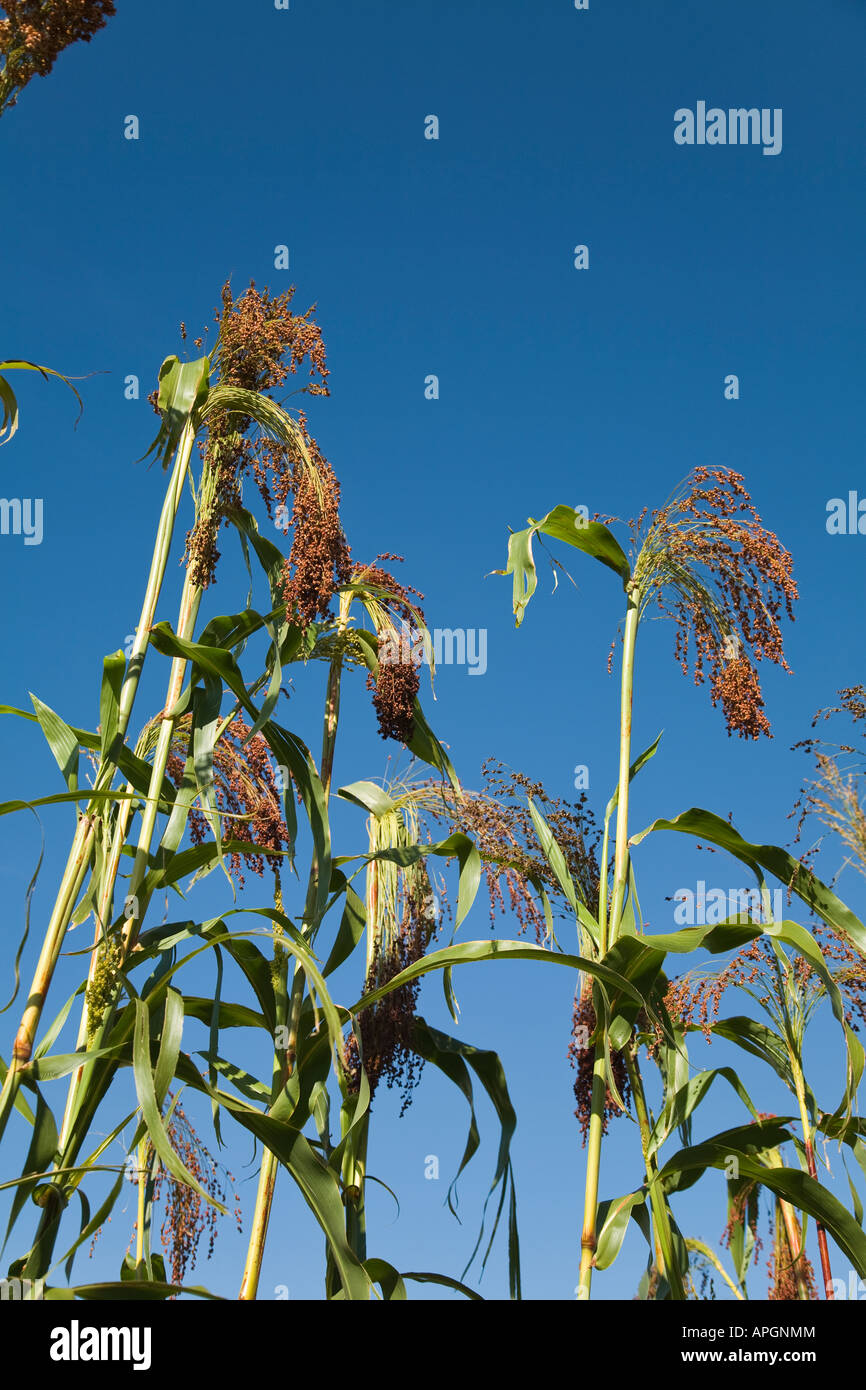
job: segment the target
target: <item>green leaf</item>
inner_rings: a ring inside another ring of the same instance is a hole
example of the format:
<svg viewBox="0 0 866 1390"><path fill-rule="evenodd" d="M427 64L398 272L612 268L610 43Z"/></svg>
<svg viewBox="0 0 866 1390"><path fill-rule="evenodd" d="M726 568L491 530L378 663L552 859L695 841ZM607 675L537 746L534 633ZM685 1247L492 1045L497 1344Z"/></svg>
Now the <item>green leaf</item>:
<svg viewBox="0 0 866 1390"><path fill-rule="evenodd" d="M208 398L209 388L210 359L207 355L193 361L183 363L173 354L165 359L160 367L157 404L161 419L159 431L143 458L148 458L152 454L167 468L171 456L175 450L185 429L189 425L196 429L201 419L201 411Z"/></svg>
<svg viewBox="0 0 866 1390"><path fill-rule="evenodd" d="M424 1272L403 1272L402 1279L422 1283L430 1283L453 1289L468 1299L475 1301L484 1301L481 1295L459 1281L443 1275Z"/></svg>
<svg viewBox="0 0 866 1390"><path fill-rule="evenodd" d="M264 1015L244 1004L224 1001L220 1001L217 1016L217 1025L219 1029L243 1027L264 1028L266 1023ZM208 1026L212 1026L214 1011L214 1002L211 998L185 995L183 1001L185 1017L194 1018Z"/></svg>
<svg viewBox="0 0 866 1390"><path fill-rule="evenodd" d="M645 830L632 838L630 844L637 845L648 835L661 830L672 830L699 838L723 848L750 867L760 881L759 867L766 870L795 893L823 921L854 944L861 953L866 955L866 927L844 903L815 875L799 861L778 846L752 844L746 841L733 826L713 813L693 807L672 820L657 820Z"/></svg>
<svg viewBox="0 0 866 1390"><path fill-rule="evenodd" d="M761 1023L746 1016L734 1016L714 1022L711 1026L712 1035L724 1038L769 1065L791 1090L795 1090L795 1085L786 1048L783 1041L772 1030ZM695 1030L699 1029L699 1025L694 1025Z"/></svg>
<svg viewBox="0 0 866 1390"><path fill-rule="evenodd" d="M119 1050L118 1046L86 1051L78 1051L67 1054L59 1054L34 1059L25 1069L25 1073L38 1081L54 1080L91 1065L101 1058L117 1054Z"/></svg>
<svg viewBox="0 0 866 1390"><path fill-rule="evenodd" d="M507 568L495 573L513 574L513 608L517 627L521 624L524 612L537 586L537 577L532 548L533 537L538 533L566 543L600 561L619 575L625 588L631 576L627 557L609 529L601 523L586 521L578 517L574 508L559 505L540 521L534 521L531 517L528 529L511 535L509 542Z"/></svg>
<svg viewBox="0 0 866 1390"><path fill-rule="evenodd" d="M337 934L322 973L325 978L341 965L352 953L363 935L366 924L366 910L364 902L343 874L335 868L332 872L332 892L345 891L345 904Z"/></svg>
<svg viewBox="0 0 866 1390"><path fill-rule="evenodd" d="M313 910L314 919L318 921L327 904L331 859L330 833L326 801L322 784L309 751L299 738L271 720L262 725L262 733L279 763L289 768L304 805L311 828L318 871L316 878L316 898ZM259 712L250 698L241 673L231 652L178 638L166 622L155 626L151 632L151 644L164 655L182 657L202 672L217 676L226 684L255 723ZM287 806L290 799L288 794L285 799Z"/></svg>
<svg viewBox="0 0 866 1390"><path fill-rule="evenodd" d="M44 1299L51 1301L68 1301L79 1299L86 1301L163 1301L181 1293L209 1300L224 1301L222 1296L214 1294L200 1286L175 1285L158 1281L140 1280L123 1280L115 1282L96 1283L69 1288L63 1287L45 1288Z"/></svg>
<svg viewBox="0 0 866 1390"><path fill-rule="evenodd" d="M486 1210L491 1195L502 1185L503 1198L509 1181L513 1184L510 1160L510 1146L516 1126L516 1116L508 1091L506 1079L500 1058L495 1052L480 1049L442 1033L417 1015L412 1032L412 1048L420 1056L439 1068L463 1093L470 1107L470 1124L466 1145L457 1173L449 1186L447 1199L450 1210L456 1215L456 1206L452 1199L458 1178L477 1150L480 1139L474 1107L473 1089L467 1066L475 1072L495 1110L500 1123L500 1139L495 1172L484 1208L479 1236L468 1264L467 1270L483 1240ZM513 1245L513 1257L510 1261L510 1276L512 1287L520 1288L520 1276L518 1248L515 1238ZM499 1218L497 1213L482 1264L483 1270L495 1236Z"/></svg>
<svg viewBox="0 0 866 1390"><path fill-rule="evenodd" d="M169 988L166 992L165 1020L156 1071L152 1074L150 1055L150 1011L144 1002L137 998L133 1001L135 1012L135 1029L133 1043L133 1066L136 1092L151 1143L162 1162L175 1179L189 1186L224 1215L225 1207L202 1186L184 1164L171 1145L161 1114L162 1102L176 1064L181 1034L184 1004L179 993Z"/></svg>
<svg viewBox="0 0 866 1390"><path fill-rule="evenodd" d="M719 1069L702 1071L692 1076L685 1085L675 1092L667 1095L663 1112L657 1121L650 1136L648 1156L653 1156L675 1129L686 1125L694 1111L704 1098L717 1077L722 1077L731 1086L755 1119L760 1117L749 1095L735 1071L725 1066Z"/></svg>
<svg viewBox="0 0 866 1390"><path fill-rule="evenodd" d="M42 1176L55 1160L59 1141L56 1123L52 1112L36 1086L25 1077L23 1082L36 1097L36 1109L33 1130L22 1172L28 1180L19 1185L12 1201L3 1248L21 1211L40 1181Z"/></svg>
<svg viewBox="0 0 866 1390"><path fill-rule="evenodd" d="M630 1037L637 1015L647 1004L636 1002L647 1000L660 973L664 960L664 953L654 947L650 938L622 935L604 956L603 964L632 986L624 998L622 989L616 989L606 1002L604 1010L607 1024L607 1035L611 1048L622 1049Z"/></svg>
<svg viewBox="0 0 866 1390"><path fill-rule="evenodd" d="M575 890L575 885L567 866L565 858L546 820L530 796L528 802L530 813L539 843L560 887L576 915L578 914L578 902ZM597 942L597 923L596 931L592 938Z"/></svg>
<svg viewBox="0 0 866 1390"><path fill-rule="evenodd" d="M800 1170L771 1166L760 1161L760 1155L779 1147L792 1138L779 1117L727 1131L675 1154L660 1171L659 1179L671 1190L689 1187L709 1168L730 1169L733 1165L739 1179L752 1179L820 1222L852 1263L861 1277L866 1273L866 1235L845 1207L816 1180Z"/></svg>
<svg viewBox="0 0 866 1390"><path fill-rule="evenodd" d="M347 1298L367 1301L372 1295L371 1281L362 1264L347 1243L345 1231L345 1212L338 1177L322 1160L299 1130L221 1091L214 1093L190 1060L180 1055L177 1074L191 1087L217 1099L233 1118L269 1148L286 1167L324 1232Z"/></svg>
<svg viewBox="0 0 866 1390"><path fill-rule="evenodd" d="M383 1259L371 1258L364 1261L364 1267L372 1282L378 1284L382 1290L383 1300L388 1301L405 1301L407 1297L403 1278L395 1268Z"/></svg>
<svg viewBox="0 0 866 1390"><path fill-rule="evenodd" d="M118 730L120 697L126 665L126 659L122 649L104 658L100 705L101 754L105 757L113 752L113 746Z"/></svg>
<svg viewBox="0 0 866 1390"><path fill-rule="evenodd" d="M0 405L2 405L2 417L0 417L0 445L8 443L19 428L19 413L17 399L13 390L6 379L5 372L12 370L26 370L38 372L46 381L51 377L55 377L64 382L74 394L79 404L79 413L75 423L80 419L84 407L79 393L72 383L71 379L56 370L23 360L8 360L0 362Z"/></svg>
<svg viewBox="0 0 866 1390"><path fill-rule="evenodd" d="M642 1189L615 1200L610 1200L600 1204L598 1210L597 1222L600 1227L594 1265L599 1269L609 1268L618 1256L635 1207L644 1204L647 1195L646 1190Z"/></svg>
<svg viewBox="0 0 866 1390"><path fill-rule="evenodd" d="M368 781L359 781L338 789L338 796L360 807L378 818L390 813L395 807L395 803L382 788L375 783Z"/></svg>
<svg viewBox="0 0 866 1390"><path fill-rule="evenodd" d="M557 953L523 942L495 939L489 940L459 943L429 954L402 971L386 984L366 995L353 1006L351 1013L357 1013L369 1007L396 989L434 970L456 965L488 960L533 960L587 973L620 991L624 995L637 1001L640 1008L648 1003L631 983L606 965L581 956Z"/></svg>
<svg viewBox="0 0 866 1390"><path fill-rule="evenodd" d="M646 748L631 764L629 772L629 784L634 779L646 764L655 754L659 746L664 730L662 730L651 745ZM617 785L607 805L606 814L609 817L618 804L619 786Z"/></svg>
<svg viewBox="0 0 866 1390"><path fill-rule="evenodd" d="M79 743L75 733L57 714L29 691L37 718L54 757L61 771L69 791L77 792L78 782Z"/></svg>
<svg viewBox="0 0 866 1390"><path fill-rule="evenodd" d="M76 791L60 793L32 800L17 799L0 803L0 816L14 813L21 810L32 810L38 807L62 804L85 800L97 802L117 802L135 799L135 793L118 790L100 790L92 788L82 788Z"/></svg>
<svg viewBox="0 0 866 1390"><path fill-rule="evenodd" d="M55 1263L52 1268L63 1263L66 1279L70 1279L76 1250L89 1238L97 1232L107 1219L122 1189L126 1171L124 1167L118 1174L113 1186L95 1214L91 1218L89 1208L83 1193L79 1190L82 1206L82 1225L77 1239Z"/></svg>

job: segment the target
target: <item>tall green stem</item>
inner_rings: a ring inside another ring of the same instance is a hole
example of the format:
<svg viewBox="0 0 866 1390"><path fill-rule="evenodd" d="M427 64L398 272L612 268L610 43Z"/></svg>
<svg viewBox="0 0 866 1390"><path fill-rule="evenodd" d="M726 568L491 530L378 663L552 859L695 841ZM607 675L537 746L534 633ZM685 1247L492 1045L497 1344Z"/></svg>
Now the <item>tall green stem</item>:
<svg viewBox="0 0 866 1390"><path fill-rule="evenodd" d="M600 912L599 925L602 957L616 941L619 934L628 877L628 823L634 666L635 647L640 613L640 589L630 580L625 626L621 679L619 770L617 798L617 816L613 891L609 919ZM596 1042L587 1151L580 1271L578 1297L587 1300L590 1296L593 1263L597 1241L597 1216L601 1155L607 1087L605 1059L605 1033L602 1025ZM606 904L606 893L599 900Z"/></svg>
<svg viewBox="0 0 866 1390"><path fill-rule="evenodd" d="M588 1133L583 1225L581 1239L581 1256L578 1297L581 1301L590 1299L593 1263L597 1244L597 1215L601 1152L607 1084L603 1041L599 1039L596 1045L592 1084L591 1113Z"/></svg>
<svg viewBox="0 0 866 1390"><path fill-rule="evenodd" d="M22 1070L29 1063L35 1038L64 938L89 864L94 842L95 824L99 817L102 799L93 801L79 819L73 843L61 881L14 1044L11 1062L0 1096L0 1138L4 1131L19 1090ZM164 499L145 593L135 639L120 692L117 737L122 740L126 735L140 679L155 613L165 574L176 518L195 434L192 424L188 422L179 440L170 482ZM101 757L93 789L103 793L110 788L115 770L110 748Z"/></svg>
<svg viewBox="0 0 866 1390"><path fill-rule="evenodd" d="M636 1048L627 1047L624 1052L625 1061L635 1105L635 1111L641 1135L641 1140L657 1245L657 1265L660 1274L665 1277L670 1288L673 1299L680 1301L687 1299L681 1272L674 1250L672 1230L667 1202L659 1181L658 1168L655 1156L649 1152L651 1129L650 1120Z"/></svg>
<svg viewBox="0 0 866 1390"><path fill-rule="evenodd" d="M617 802L617 821L613 893L611 905L609 928L605 945L613 945L618 939L628 879L629 856L628 845L628 828L634 665L635 649L639 618L640 590L631 583L625 627L621 680L619 772Z"/></svg>
<svg viewBox="0 0 866 1390"><path fill-rule="evenodd" d="M278 1168L278 1159L270 1149L263 1149L259 1179L246 1258L238 1300L254 1300L257 1295ZM278 962L280 986L283 998L283 1010L278 1009L278 1023L287 1023L287 1047L283 1050L275 1049L272 1106L276 1101L294 1068L302 1002L304 976L295 963L290 999L286 999L288 957L284 955ZM330 664L325 708L321 765L321 776L326 806L330 792L339 715L342 665L341 655L337 651ZM315 856L312 861L307 895L307 911L314 899L318 866ZM343 631L347 618L350 596L342 596L340 608L339 630Z"/></svg>

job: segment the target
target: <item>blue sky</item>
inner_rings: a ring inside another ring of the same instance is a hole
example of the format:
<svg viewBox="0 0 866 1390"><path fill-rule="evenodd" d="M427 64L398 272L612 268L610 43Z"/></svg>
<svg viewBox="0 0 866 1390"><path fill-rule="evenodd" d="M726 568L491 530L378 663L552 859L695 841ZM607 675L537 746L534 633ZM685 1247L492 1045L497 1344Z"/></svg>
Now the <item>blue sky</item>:
<svg viewBox="0 0 866 1390"><path fill-rule="evenodd" d="M634 744L642 748L664 727L662 750L634 788L634 827L695 804L729 814L748 838L783 843L805 762L789 749L838 688L862 680L863 537L827 535L827 501L863 487L862 59L866 14L855 0L705 6L596 0L579 13L568 0L442 0L435 6L295 0L285 13L265 0L151 1L121 11L90 45L70 50L0 123L6 214L1 222L3 352L83 375L84 419L63 387L19 380L23 427L2 455L4 495L44 499L43 544L0 537L5 704L26 705L30 689L74 724L96 726L101 660L133 631L161 498L162 474L138 462L155 429L146 396L183 320L196 332L211 318L222 283L297 286L296 306L316 303L329 354L331 398L309 403L313 431L343 484L343 519L356 558L399 550L406 579L424 591L431 626L487 630L487 673L443 667L427 713L469 786L491 753L568 798L576 764L588 765L593 804L601 811L616 776L617 683L605 671L622 597L611 575L577 556L555 596L546 571L522 629L515 633L503 566L509 530L561 503L627 516L661 502L697 463L742 471L764 519L793 552L802 599L786 645L793 676L770 671L764 682L775 738L755 746L727 738L721 716L672 661L673 630L648 623L638 648ZM527 1297L568 1300L577 1281L582 1161L566 1056L574 982L567 974L507 964L458 972L462 1037L502 1054L519 1117L515 1155ZM431 1073L402 1122L392 1096L377 1103L372 1166L402 1199L399 1221L385 1192L371 1199L370 1249L401 1267L461 1272L495 1151L495 1117L481 1107L486 1146L461 1185L462 1228L443 1210L444 1190L463 1146L464 1101ZM635 856L644 914L654 930L671 926L670 894L700 878L737 888L737 869L661 836ZM769 159L756 147L675 145L674 111L706 105L783 109L783 151ZM322 1243L303 1206L284 1183L262 1285L319 1297ZM0 727L2 798L58 789L55 767L37 733L6 717ZM7 957L20 934L25 889L40 847L34 820L7 817L0 853ZM382 774L386 756L360 679L340 731L337 783ZM317 749L324 671L299 671L283 721ZM602 1193L617 1196L640 1181L635 1135L621 1119L603 1168ZM682 1227L715 1245L724 1222L721 1182L682 1197ZM46 859L34 901L35 930L48 910L72 816L45 813ZM838 1041L828 1024L815 1051L815 1087L828 1109L838 1103ZM241 1244L227 1226L199 1280L231 1295ZM637 1236L597 1288L606 1297L631 1297L644 1259ZM206 614L235 610L247 589L231 544ZM92 1268L112 1278L124 1245L119 1215L98 1244ZM338 853L363 848L363 816L341 809L334 818ZM735 1122L734 1105L714 1094L703 1115L703 1134ZM426 981L420 1007L433 1022L449 1026L437 981ZM508 1295L500 1248L480 1287L489 1297ZM179 582L173 565L159 616L173 621ZM784 1111L785 1101L751 1072L765 1109ZM245 1177L246 1140L231 1141L229 1166ZM220 902L212 879L198 898L203 916ZM841 880L854 909L863 902L856 873ZM154 661L146 689L156 709L162 672ZM440 1156L442 1180L424 1181L424 1158ZM482 902L463 934L487 934ZM124 400L124 378L141 377L141 400ZM289 246L290 270L274 269L274 246ZM740 399L724 399L725 376L739 376ZM574 269L575 245L589 247L589 269ZM128 114L140 120L138 141L122 138ZM423 138L427 115L439 116L439 140ZM424 399L428 375L439 376L439 400ZM821 865L832 876L842 856L830 849Z"/></svg>

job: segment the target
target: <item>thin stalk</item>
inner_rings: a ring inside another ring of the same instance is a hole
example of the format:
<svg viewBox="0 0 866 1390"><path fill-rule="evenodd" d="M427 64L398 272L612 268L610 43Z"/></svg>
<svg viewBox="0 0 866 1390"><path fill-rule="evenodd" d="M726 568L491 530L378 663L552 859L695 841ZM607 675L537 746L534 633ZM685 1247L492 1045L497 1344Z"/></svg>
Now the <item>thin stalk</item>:
<svg viewBox="0 0 866 1390"><path fill-rule="evenodd" d="M785 1039L803 1131L804 1146L810 1176L817 1181L817 1168L813 1144L814 1132L810 1121L806 1099L806 1089L798 1039L802 1040L802 1026L795 1030L788 1005L788 994L779 959L774 955L773 961L778 987L778 996L782 1010ZM829 1301L835 1299L826 1230L816 1218L816 1229L826 1297Z"/></svg>
<svg viewBox="0 0 866 1390"><path fill-rule="evenodd" d="M600 914L601 956L617 941L622 916L628 873L628 829L629 787L635 647L640 613L640 589L630 580L624 638L621 679L619 770L613 892L609 922ZM605 1037L602 1023L595 1050L584 1198L584 1215L581 1239L581 1257L578 1298L588 1299L590 1295L593 1262L597 1241L597 1213L601 1155L607 1087L605 1060Z"/></svg>
<svg viewBox="0 0 866 1390"><path fill-rule="evenodd" d="M817 1181L817 1168L814 1146L814 1132L810 1123L805 1094L805 1081L798 1057L790 1055L803 1131L805 1152L810 1176ZM816 1219L816 1229L825 1293L827 1300L834 1300L833 1279L826 1230L822 1223Z"/></svg>
<svg viewBox="0 0 866 1390"><path fill-rule="evenodd" d="M777 1260L779 1243L778 1234L778 1220L780 1215L784 1226L787 1245L798 1288L798 1298L803 1301L810 1301L810 1294L803 1268L803 1258L805 1254L805 1246L802 1228L798 1221L795 1208L782 1198L777 1198L776 1218L777 1222ZM782 1168L784 1164L778 1150L773 1150L767 1153L768 1164L773 1167Z"/></svg>
<svg viewBox="0 0 866 1390"><path fill-rule="evenodd" d="M262 1158L252 1226L238 1300L256 1300L278 1168L278 1160L271 1150L265 1148Z"/></svg>
<svg viewBox="0 0 866 1390"><path fill-rule="evenodd" d="M14 1045L11 1062L0 1096L0 1138L4 1132L20 1086L21 1072L30 1059L36 1034L70 919L89 864L99 803L94 801L79 819L69 856L60 884ZM117 738L125 738L139 684L157 604L164 579L176 518L195 434L192 424L188 421L179 440L170 482L164 499L136 636L120 692ZM101 758L93 790L106 791L113 780L115 766L107 749Z"/></svg>
<svg viewBox="0 0 866 1390"><path fill-rule="evenodd" d="M609 845L610 837L610 820L613 810L614 803L612 798L606 809L604 825L600 867L599 888L599 908L598 913L599 935L601 954L605 953L607 945Z"/></svg>
<svg viewBox="0 0 866 1390"><path fill-rule="evenodd" d="M148 791L130 883L130 897L138 897L146 872L161 790L176 720L167 717L180 696L187 666L187 659L175 657L172 662L162 723L155 752ZM65 1162L73 1128L86 1101L88 1077L83 1077L80 1069L71 1077L63 1123L63 1142L58 1152L59 1163ZM187 569L179 610L178 636L187 641L193 634L202 594L201 588L190 581L190 575ZM137 913L127 920L121 938L122 962L133 948L140 930L147 904L139 901ZM53 1185L48 1191L47 1205L40 1223L40 1231L46 1227L45 1242L53 1246L57 1225L54 1215L55 1203L63 1200L59 1189ZM111 1003L106 1010L93 1039L94 1050L101 1048L114 1020L116 1005ZM107 900L108 886L104 885L103 899Z"/></svg>
<svg viewBox="0 0 866 1390"><path fill-rule="evenodd" d="M251 1231L238 1300L254 1300L257 1295L278 1169L278 1159L270 1149L263 1150ZM286 999L288 957L284 956L279 963L278 989L282 996L282 1006L276 1011L287 1023L287 1045L283 1051L275 1047L272 1105L276 1102L294 1068L303 995L304 976L295 960L290 999ZM330 793L339 714L342 666L341 654L337 652L330 663L325 707L321 764L321 778L326 806ZM314 856L311 866L307 896L307 910L313 899L318 867ZM342 596L340 607L339 631L343 630L347 619L349 596Z"/></svg>
<svg viewBox="0 0 866 1390"><path fill-rule="evenodd" d="M344 1165L344 1185L346 1197L346 1233L349 1246L362 1262L367 1257L366 1244L365 1184L369 1130L369 1111L362 1121L357 1139L347 1147Z"/></svg>
<svg viewBox="0 0 866 1390"><path fill-rule="evenodd" d="M621 681L619 781L617 803L617 821L613 891L608 939L610 946L616 942L619 932L628 878L628 828L634 664L635 649L639 618L640 591L633 584L630 589L625 628Z"/></svg>
<svg viewBox="0 0 866 1390"><path fill-rule="evenodd" d="M799 1299L803 1301L810 1301L810 1294L802 1269L803 1243L802 1228L800 1227L794 1207L781 1198L779 1204L781 1214L784 1225L789 1253L795 1270Z"/></svg>
<svg viewBox="0 0 866 1390"><path fill-rule="evenodd" d="M145 878L156 824L161 792L177 720L169 715L181 695L188 663L185 657L175 657L172 663L165 705L154 755L146 802L142 815L138 842L130 880L129 897L137 898ZM177 635L184 642L192 639L203 590L190 580L190 571L187 570L180 605ZM122 935L124 957L131 950L137 940L147 903L140 903L135 914L128 919Z"/></svg>
<svg viewBox="0 0 866 1390"><path fill-rule="evenodd" d="M641 1140L657 1245L657 1264L660 1274L665 1277L675 1300L684 1301L686 1297L681 1271L675 1256L670 1216L666 1199L659 1182L658 1169L655 1155L648 1152L651 1130L648 1110L636 1048L627 1047L624 1052L625 1062L634 1099Z"/></svg>
<svg viewBox="0 0 866 1390"><path fill-rule="evenodd" d="M180 696L187 665L184 658L174 658L169 678L165 705L156 748L131 877L128 898L138 899L146 872L155 827L160 795L176 721L166 717ZM129 818L129 812L118 819L101 892L96 932L97 940L102 939L112 900ZM191 583L187 572L179 609L178 636L188 641L193 633L203 590ZM85 1074L80 1067L70 1079L61 1133L61 1145L66 1141L76 1116ZM120 940L123 961L133 948L140 930L147 904L138 900L136 912L126 920ZM78 1034L78 1047L86 1039L88 1028L88 1008L85 994ZM99 1039L94 1039L94 1046L98 1047L114 1015L113 1006L99 1028ZM94 949L89 974L90 979L95 968L96 954Z"/></svg>
<svg viewBox="0 0 866 1390"><path fill-rule="evenodd" d="M584 1216L581 1240L581 1259L577 1299L586 1300L590 1298L593 1263L597 1244L596 1230L601 1149L603 1133L603 1119L607 1087L604 1046L600 1038L596 1045L593 1073L591 1108L587 1147L587 1164L585 1184Z"/></svg>
<svg viewBox="0 0 866 1390"><path fill-rule="evenodd" d="M147 1216L147 1193L149 1174L146 1163L146 1143L143 1138L138 1145L138 1198L136 1240L136 1267L140 1266L145 1259L145 1231Z"/></svg>

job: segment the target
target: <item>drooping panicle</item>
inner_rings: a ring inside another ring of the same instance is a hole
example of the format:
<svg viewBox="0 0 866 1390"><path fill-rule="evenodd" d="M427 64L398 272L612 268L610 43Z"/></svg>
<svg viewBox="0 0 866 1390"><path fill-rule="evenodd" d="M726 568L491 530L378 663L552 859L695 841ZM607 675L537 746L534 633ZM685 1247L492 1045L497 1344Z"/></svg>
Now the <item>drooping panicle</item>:
<svg viewBox="0 0 866 1390"><path fill-rule="evenodd" d="M712 705L721 705L729 733L751 739L771 735L756 664L765 660L790 671L784 655L781 622L783 615L793 621L793 605L798 596L791 556L774 533L764 528L741 475L730 469L698 467L671 501L659 510L644 512L630 524L632 547L636 554L632 578L644 608L654 601L662 614L673 619L677 627L675 654L685 675L691 670L695 684L702 684L709 670Z"/></svg>

